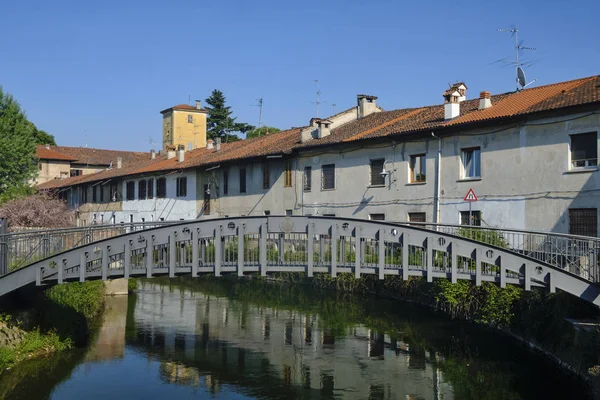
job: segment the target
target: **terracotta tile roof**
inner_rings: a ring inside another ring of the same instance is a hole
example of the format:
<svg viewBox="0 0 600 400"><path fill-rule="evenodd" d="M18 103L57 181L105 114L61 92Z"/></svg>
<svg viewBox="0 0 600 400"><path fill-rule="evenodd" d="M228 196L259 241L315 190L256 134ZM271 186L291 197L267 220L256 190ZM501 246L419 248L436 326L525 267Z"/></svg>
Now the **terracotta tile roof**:
<svg viewBox="0 0 600 400"><path fill-rule="evenodd" d="M41 145L36 147L36 154L39 159L53 160L70 161L76 161L76 159L67 155L58 152L48 148L47 149L45 145Z"/></svg>
<svg viewBox="0 0 600 400"><path fill-rule="evenodd" d="M112 160L114 166L116 166L117 157L121 157L124 164L133 163L150 158L150 153L114 150L98 149L94 148L80 147L54 146L50 146L50 150L64 155L71 158L76 164L83 164L103 166L109 166Z"/></svg>
<svg viewBox="0 0 600 400"><path fill-rule="evenodd" d="M203 148L185 152L185 162L178 162L176 157L168 160L163 156L151 161L146 153L138 153L145 155L138 161L124 167L58 181L50 181L38 186L42 188L62 187L130 175L156 173L172 170L211 166L245 159L262 158L271 155L286 155L313 147L332 145L345 142L360 141L384 137L395 137L435 130L453 129L473 126L488 121L502 121L516 117L524 117L536 113L561 110L570 107L589 105L600 105L600 75L560 83L491 96L492 107L482 110L478 109L479 99L466 100L460 103L460 116L451 120L444 120L444 104L416 108L377 112L361 119L352 121L332 130L331 134L325 138L310 140L304 143L300 143L300 133L303 128L295 128L261 137L230 143L223 143L219 151Z"/></svg>
<svg viewBox="0 0 600 400"><path fill-rule="evenodd" d="M168 108L161 111L160 113L164 113L171 110L185 110L203 112L208 112L208 110L203 108L199 109L194 106L186 104L180 104Z"/></svg>

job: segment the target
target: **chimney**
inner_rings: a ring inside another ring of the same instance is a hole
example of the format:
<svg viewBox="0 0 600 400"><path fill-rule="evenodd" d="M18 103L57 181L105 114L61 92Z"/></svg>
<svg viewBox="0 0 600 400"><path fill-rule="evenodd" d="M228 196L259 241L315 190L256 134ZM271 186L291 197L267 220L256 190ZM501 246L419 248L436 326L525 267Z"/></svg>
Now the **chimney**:
<svg viewBox="0 0 600 400"><path fill-rule="evenodd" d="M156 157L156 153L154 149L151 149L150 153L150 157L151 159L155 159Z"/></svg>
<svg viewBox="0 0 600 400"><path fill-rule="evenodd" d="M215 150L218 151L220 150L221 144L221 138L216 138L215 141L216 141L215 146Z"/></svg>
<svg viewBox="0 0 600 400"><path fill-rule="evenodd" d="M199 100L195 100L196 104L196 109L199 109L197 110L201 109L201 101Z"/></svg>
<svg viewBox="0 0 600 400"><path fill-rule="evenodd" d="M185 158L185 150L180 147L177 152L178 162L183 162Z"/></svg>
<svg viewBox="0 0 600 400"><path fill-rule="evenodd" d="M444 92L443 96L445 100L444 109L444 119L447 120L454 119L460 115L460 102L461 94L454 85Z"/></svg>
<svg viewBox="0 0 600 400"><path fill-rule="evenodd" d="M48 151L50 149L50 145L48 144L45 145L45 146Z"/></svg>
<svg viewBox="0 0 600 400"><path fill-rule="evenodd" d="M175 157L176 155L176 151L172 148L168 148L167 151L167 159L171 159Z"/></svg>
<svg viewBox="0 0 600 400"><path fill-rule="evenodd" d="M317 138L319 138L320 139L330 135L330 133L332 121L324 119L322 120L318 120L317 123L318 129Z"/></svg>
<svg viewBox="0 0 600 400"><path fill-rule="evenodd" d="M117 157L117 169L123 168L122 167L122 157Z"/></svg>
<svg viewBox="0 0 600 400"><path fill-rule="evenodd" d="M208 139L207 141L207 145L206 148L210 150L214 148L213 144L213 140L212 139Z"/></svg>
<svg viewBox="0 0 600 400"><path fill-rule="evenodd" d="M487 109L488 108L492 106L491 99L491 95L489 91L483 91L479 93L481 94L480 95L479 110Z"/></svg>
<svg viewBox="0 0 600 400"><path fill-rule="evenodd" d="M369 95L360 94L357 95L358 111L358 119L363 118L375 112L377 112L377 108L376 101L378 97Z"/></svg>

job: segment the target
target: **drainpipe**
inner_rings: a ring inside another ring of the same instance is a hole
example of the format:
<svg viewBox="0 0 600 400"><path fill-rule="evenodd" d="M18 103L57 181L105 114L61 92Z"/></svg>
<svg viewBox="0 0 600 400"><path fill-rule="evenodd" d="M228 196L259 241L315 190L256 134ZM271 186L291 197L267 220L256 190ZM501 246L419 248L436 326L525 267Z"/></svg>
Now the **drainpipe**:
<svg viewBox="0 0 600 400"><path fill-rule="evenodd" d="M441 162L442 142L442 138L435 136L434 132L431 132L432 137L438 139L438 152L436 160L436 170L434 183L435 189L433 209L434 223L440 223L440 205L441 171Z"/></svg>

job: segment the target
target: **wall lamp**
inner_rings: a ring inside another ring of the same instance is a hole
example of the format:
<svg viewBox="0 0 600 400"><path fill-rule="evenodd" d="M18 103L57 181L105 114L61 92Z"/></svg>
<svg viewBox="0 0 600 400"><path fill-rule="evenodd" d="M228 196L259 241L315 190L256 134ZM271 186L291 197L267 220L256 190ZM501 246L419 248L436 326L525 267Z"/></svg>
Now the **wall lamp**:
<svg viewBox="0 0 600 400"><path fill-rule="evenodd" d="M386 170L385 166L387 162L391 163L393 162L389 160L385 160L383 164L382 171L379 173L380 175L384 180L394 172L397 170L395 168L391 170Z"/></svg>

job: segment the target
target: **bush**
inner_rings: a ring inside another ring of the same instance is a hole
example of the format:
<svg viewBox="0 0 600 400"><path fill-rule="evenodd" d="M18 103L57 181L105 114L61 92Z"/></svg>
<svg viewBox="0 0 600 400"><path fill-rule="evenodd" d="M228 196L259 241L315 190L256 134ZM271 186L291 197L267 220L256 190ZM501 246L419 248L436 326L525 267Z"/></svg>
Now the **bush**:
<svg viewBox="0 0 600 400"><path fill-rule="evenodd" d="M47 290L46 295L51 301L61 306L72 308L78 313L82 314L87 319L92 319L101 311L104 301L104 285L102 281L98 280L99 281L73 282L67 284L57 285Z"/></svg>

